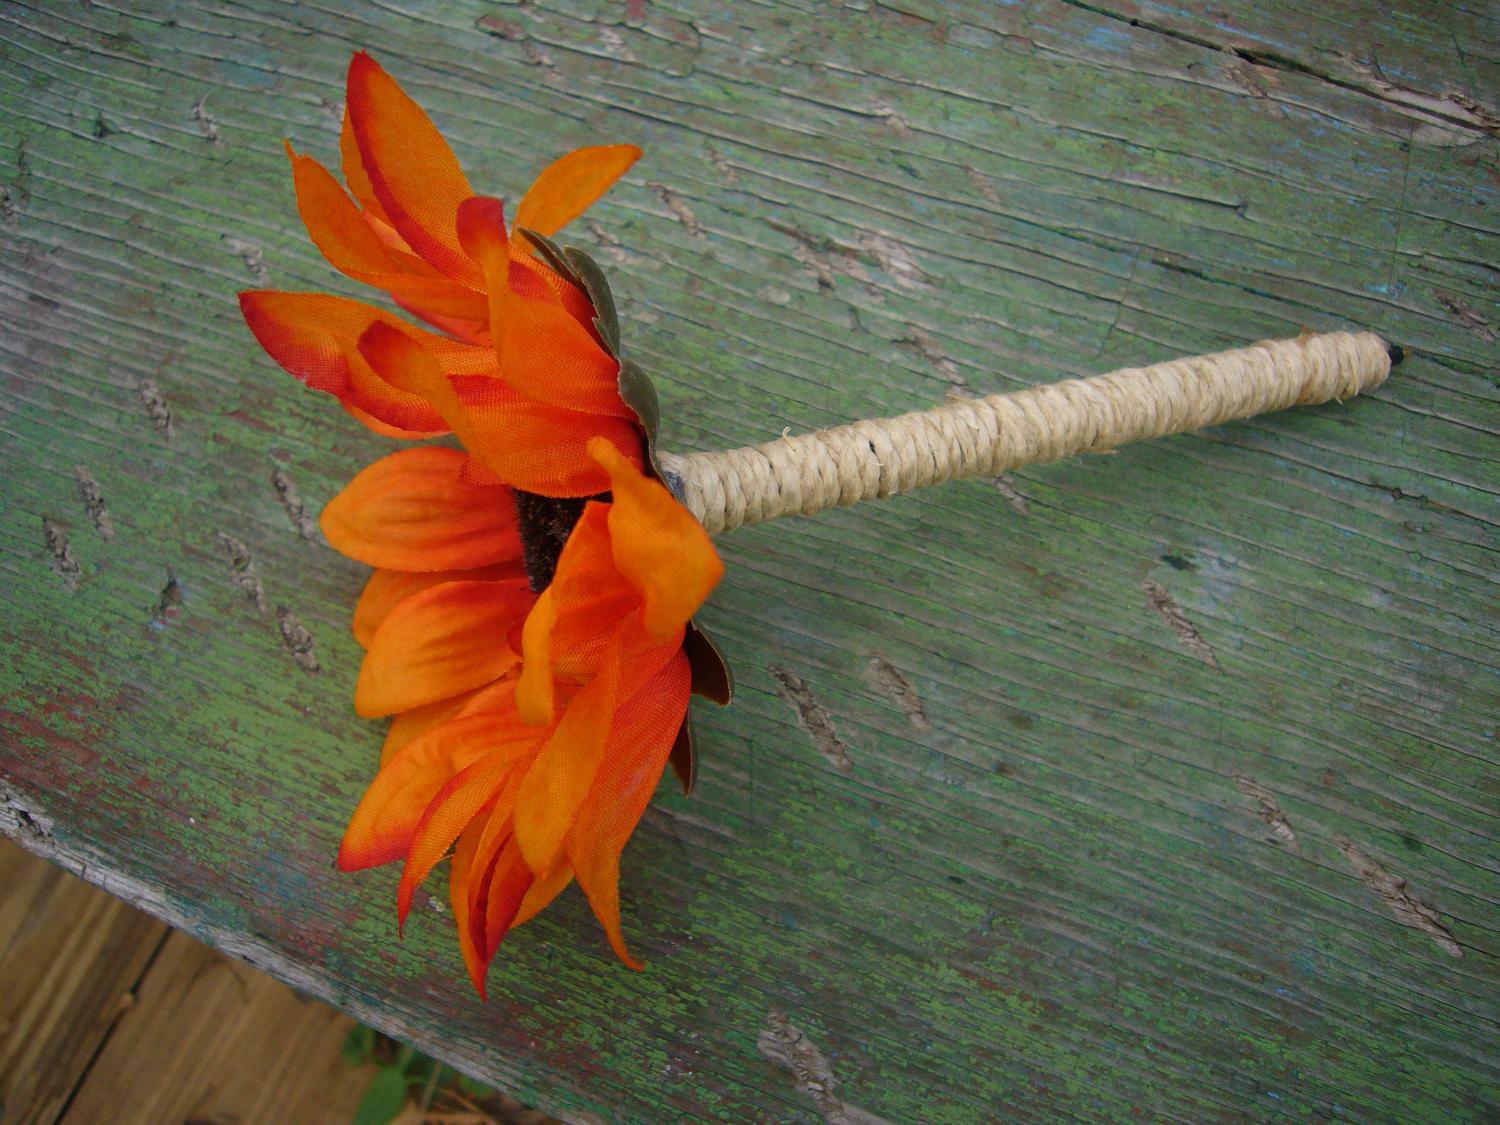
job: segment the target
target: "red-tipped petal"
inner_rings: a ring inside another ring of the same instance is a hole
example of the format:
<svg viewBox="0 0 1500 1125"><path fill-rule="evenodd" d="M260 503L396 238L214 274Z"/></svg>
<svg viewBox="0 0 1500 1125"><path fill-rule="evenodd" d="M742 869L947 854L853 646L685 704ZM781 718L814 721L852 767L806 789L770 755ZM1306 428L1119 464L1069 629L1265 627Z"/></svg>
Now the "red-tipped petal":
<svg viewBox="0 0 1500 1125"><path fill-rule="evenodd" d="M507 746L501 750L481 757L451 779L430 801L413 836L397 894L398 921L404 923L414 893L437 863L486 805L493 801L509 775L517 769L519 746Z"/></svg>
<svg viewBox="0 0 1500 1125"><path fill-rule="evenodd" d="M357 870L389 862L405 854L430 803L452 779L481 758L507 756L516 761L539 739L535 732L504 713L485 713L458 719L439 725L411 742L382 766L354 813L340 846L339 865L342 870Z"/></svg>
<svg viewBox="0 0 1500 1125"><path fill-rule="evenodd" d="M491 336L505 382L530 400L576 411L634 419L634 414L623 402L618 391L618 364L545 285L532 285L533 295L522 295L513 289L513 279L526 283L538 275L524 268L513 268L500 201L476 196L459 207L458 234L466 250L483 269L489 290Z"/></svg>
<svg viewBox="0 0 1500 1125"><path fill-rule="evenodd" d="M577 810L566 844L567 854L577 879L618 957L631 968L642 968L625 946L619 915L618 879L620 855L656 788L687 707L691 675L686 658L679 652L651 682L621 707L609 735L608 748L588 794Z"/></svg>
<svg viewBox="0 0 1500 1125"><path fill-rule="evenodd" d="M240 294L241 311L248 325L268 354L297 379L403 432L446 432L448 426L426 398L394 386L374 372L357 350L360 337L374 325L405 334L430 354L445 376L480 377L480 383L499 372L491 349L451 341L405 324L382 310L363 303L326 294L267 291L247 291Z"/></svg>
<svg viewBox="0 0 1500 1125"><path fill-rule="evenodd" d="M477 288L483 277L458 244L453 222L460 203L473 194L456 158L428 116L372 58L359 51L350 62L347 85L347 103L350 123L370 187L394 227L418 255L450 277Z"/></svg>
<svg viewBox="0 0 1500 1125"><path fill-rule="evenodd" d="M474 849L484 821L477 817L461 834L456 844L450 866L449 883L449 900L466 970L475 989L482 1000L487 999L485 980L487 964L473 938L470 921L469 902L470 881L478 876L472 874Z"/></svg>

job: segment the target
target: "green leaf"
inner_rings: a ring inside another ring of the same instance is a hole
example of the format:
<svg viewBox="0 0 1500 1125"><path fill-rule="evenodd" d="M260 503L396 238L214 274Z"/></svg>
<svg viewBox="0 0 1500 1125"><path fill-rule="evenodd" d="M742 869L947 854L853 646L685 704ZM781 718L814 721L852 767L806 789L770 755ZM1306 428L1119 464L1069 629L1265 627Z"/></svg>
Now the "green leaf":
<svg viewBox="0 0 1500 1125"><path fill-rule="evenodd" d="M495 1093L494 1088L470 1077L460 1072L455 1072L455 1085L468 1096L477 1098L489 1096Z"/></svg>
<svg viewBox="0 0 1500 1125"><path fill-rule="evenodd" d="M374 1051L376 1033L372 1029L362 1025L355 1025L347 1035L341 1048L341 1056L346 1064L355 1067L363 1065L372 1059Z"/></svg>
<svg viewBox="0 0 1500 1125"><path fill-rule="evenodd" d="M653 382L633 360L625 359L620 362L618 381L621 398L636 415L652 447L651 451L654 459L654 447L660 423L660 411L659 400Z"/></svg>
<svg viewBox="0 0 1500 1125"><path fill-rule="evenodd" d="M669 764L683 789L684 795L690 795L695 782L696 768L695 734L690 712L684 718L669 755Z"/></svg>
<svg viewBox="0 0 1500 1125"><path fill-rule="evenodd" d="M611 355L619 359L621 338L617 311L611 290L606 277L602 270L588 254L574 247L566 247L563 252L565 259L579 278L595 309L596 314L595 323Z"/></svg>
<svg viewBox="0 0 1500 1125"><path fill-rule="evenodd" d="M373 1078L354 1114L353 1125L387 1125L403 1110L407 1097L409 1082L405 1075L396 1069L379 1069Z"/></svg>
<svg viewBox="0 0 1500 1125"><path fill-rule="evenodd" d="M725 707L731 702L734 691L734 678L729 665L717 645L695 621L689 620L684 640L684 649L689 661L691 673L692 692Z"/></svg>
<svg viewBox="0 0 1500 1125"><path fill-rule="evenodd" d="M527 228L518 228L519 232L525 236L540 253L550 267L572 284L581 289L585 288L582 278L578 275L566 258L562 249L549 238Z"/></svg>

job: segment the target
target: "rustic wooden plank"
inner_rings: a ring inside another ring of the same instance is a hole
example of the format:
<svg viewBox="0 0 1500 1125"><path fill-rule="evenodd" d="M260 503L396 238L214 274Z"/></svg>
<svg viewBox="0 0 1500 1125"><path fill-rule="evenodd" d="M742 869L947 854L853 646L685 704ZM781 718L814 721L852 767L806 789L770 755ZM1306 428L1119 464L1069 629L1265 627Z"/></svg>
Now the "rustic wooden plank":
<svg viewBox="0 0 1500 1125"><path fill-rule="evenodd" d="M15 1125L56 1122L77 1087L100 1046L132 1002L132 991L166 936L166 926L52 866L39 861L8 842L0 841L0 1036L0 1123Z"/></svg>
<svg viewBox="0 0 1500 1125"><path fill-rule="evenodd" d="M1489 125L1430 102L1457 88L1482 108L1496 101L1483 11L1444 5L1423 21L1363 5L1218 4L1212 19L1155 5L973 4L435 4L418 11L268 3L6 8L0 16L4 365L2 571L13 592L0 679L8 831L175 922L565 1117L824 1120L845 1103L896 1121L1305 1118L1489 1120L1500 1108L1493 1028L1500 1013L1496 651L1496 235L1500 157ZM741 673L735 708L701 715L704 777L691 802L664 791L625 859L627 929L650 966L639 976L610 964L577 897L514 936L486 1007L468 995L436 905L394 945L388 874L336 877L327 859L373 761L379 734L345 707L358 655L346 627L360 572L307 537L285 481L310 514L383 445L271 370L235 318L232 292L247 284L342 290L297 230L277 137L331 155L343 64L354 46L372 48L448 130L475 183L513 194L554 151L604 138L639 140L649 158L576 234L612 269L633 351L659 379L670 447L695 449L934 402L955 387L984 392L1312 328L1373 327L1411 355L1371 400L1229 427L1137 449L725 537L729 576L705 615ZM298 666L282 641L282 611L312 634L319 671ZM1395 93L1338 68L1337 53L1394 75Z"/></svg>
<svg viewBox="0 0 1500 1125"><path fill-rule="evenodd" d="M127 1012L95 1060L60 1121L70 1125L108 1120L144 1124L168 1121L351 1121L375 1068L350 1066L341 1058L340 1047L355 1023L324 1005L301 997L284 985L177 932L169 935L139 990L138 1003Z"/></svg>

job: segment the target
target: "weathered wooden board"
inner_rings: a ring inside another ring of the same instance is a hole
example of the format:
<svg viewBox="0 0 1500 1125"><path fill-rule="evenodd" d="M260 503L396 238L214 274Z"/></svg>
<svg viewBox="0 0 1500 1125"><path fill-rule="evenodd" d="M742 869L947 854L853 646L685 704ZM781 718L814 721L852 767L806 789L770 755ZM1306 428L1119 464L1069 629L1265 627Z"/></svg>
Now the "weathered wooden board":
<svg viewBox="0 0 1500 1125"><path fill-rule="evenodd" d="M222 956L110 896L0 839L0 1123L7 1125L198 1122L334 1122L352 1119L377 1068L350 1065L343 1060L341 1046L353 1025L347 1017L297 995L283 985Z"/></svg>
<svg viewBox="0 0 1500 1125"><path fill-rule="evenodd" d="M157 3L0 8L0 352L4 357L0 768L7 832L173 922L557 1113L614 1120L858 1120L853 1107L895 1121L1206 1119L1494 1120L1500 1113L1500 691L1496 567L1500 21L1483 7L1216 3L1211 18L1157 4L671 3L369 5ZM741 676L735 707L699 715L704 777L691 801L665 789L625 858L627 925L647 972L614 964L577 896L512 937L486 1006L470 995L436 902L394 942L390 872L338 877L330 863L342 823L371 772L380 732L348 711L357 653L346 622L363 574L320 544L312 515L355 469L387 447L276 371L239 323L232 294L244 285L343 290L299 230L279 140L332 157L344 62L354 47L372 49L446 128L476 185L513 197L552 154L601 139L639 141L648 157L574 235L611 266L634 352L659 379L672 448L702 448L1034 382L1312 329L1364 326L1406 346L1410 357L1373 397L725 537L728 577L705 615Z"/></svg>
<svg viewBox="0 0 1500 1125"><path fill-rule="evenodd" d="M4 1125L51 1125L59 1119L100 1048L131 1002L132 992L169 932L162 923L0 840L0 1122Z"/></svg>

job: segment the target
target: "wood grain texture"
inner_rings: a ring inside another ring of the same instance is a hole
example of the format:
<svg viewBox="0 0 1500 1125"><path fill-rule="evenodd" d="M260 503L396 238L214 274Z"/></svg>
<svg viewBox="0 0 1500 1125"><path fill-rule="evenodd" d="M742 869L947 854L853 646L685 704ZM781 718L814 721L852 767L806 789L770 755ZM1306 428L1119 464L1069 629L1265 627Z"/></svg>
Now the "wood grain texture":
<svg viewBox="0 0 1500 1125"><path fill-rule="evenodd" d="M120 1021L60 1119L61 1125L84 1125L104 1121L128 1125L154 1125L161 1122L283 1122L332 1123L352 1120L375 1068L350 1066L340 1057L340 1047L354 1024L349 1018L320 1003L299 996L284 985L177 932L171 932L140 989L137 1003Z"/></svg>
<svg viewBox="0 0 1500 1125"><path fill-rule="evenodd" d="M631 3L227 4L194 2L0 8L0 457L3 461L0 761L5 831L165 918L565 1118L623 1120L1233 1120L1490 1121L1500 1114L1500 866L1497 302L1497 18L1482 5L1432 4L1410 17L1370 4L1217 3L1211 19L1148 3ZM302 519L387 446L273 369L237 319L233 291L251 285L349 291L305 244L278 141L331 159L348 52L368 46L431 111L479 186L513 198L552 154L601 139L642 143L648 158L572 235L612 270L631 351L659 381L669 449L706 449L1012 387L1314 330L1366 327L1406 346L1410 357L1369 401L1289 414L725 537L728 576L704 616L740 675L734 708L699 713L700 785L690 801L665 788L624 858L624 913L644 974L614 964L577 894L509 939L486 1006L470 995L437 898L394 941L391 872L337 876L335 841L375 762L380 732L348 710L358 653L347 628L362 571L324 548Z"/></svg>
<svg viewBox="0 0 1500 1125"><path fill-rule="evenodd" d="M107 1036L133 1002L133 990L167 936L166 926L5 842L0 842L0 1121L5 1125L53 1125L60 1117Z"/></svg>

